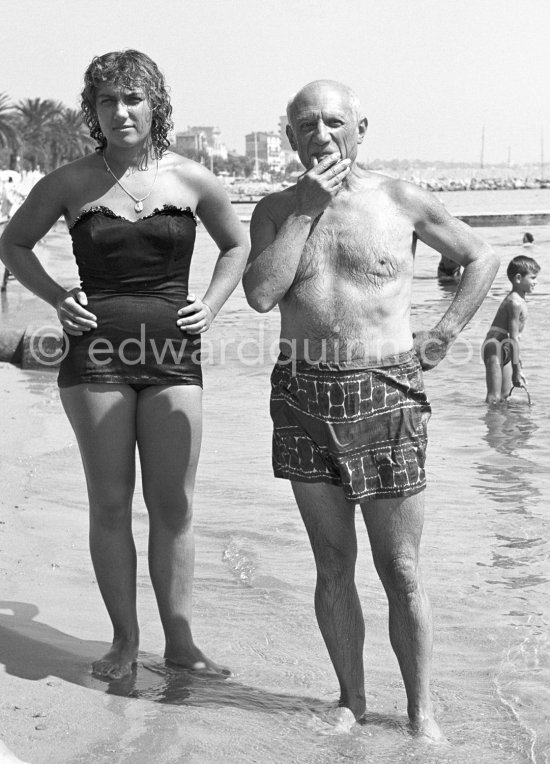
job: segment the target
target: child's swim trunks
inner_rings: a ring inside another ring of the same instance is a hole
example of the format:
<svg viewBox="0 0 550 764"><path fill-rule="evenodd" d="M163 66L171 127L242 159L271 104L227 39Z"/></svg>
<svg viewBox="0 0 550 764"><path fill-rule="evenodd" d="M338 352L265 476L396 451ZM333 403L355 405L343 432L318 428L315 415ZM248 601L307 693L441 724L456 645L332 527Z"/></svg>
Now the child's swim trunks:
<svg viewBox="0 0 550 764"><path fill-rule="evenodd" d="M342 487L346 498L353 502L381 498L404 497L418 493L425 488L425 457L427 441L427 424L432 410L423 387L423 374L413 350L383 360L377 368L342 368L339 364L323 363L313 364L280 356L272 374L271 414L274 426L273 441L273 467L275 476L292 480L310 482L326 482Z"/></svg>
<svg viewBox="0 0 550 764"><path fill-rule="evenodd" d="M486 335L482 348L482 356L485 364L491 356L498 355L502 367L519 357L519 349L517 345L517 341L513 340L508 333L503 330L497 333L494 329Z"/></svg>

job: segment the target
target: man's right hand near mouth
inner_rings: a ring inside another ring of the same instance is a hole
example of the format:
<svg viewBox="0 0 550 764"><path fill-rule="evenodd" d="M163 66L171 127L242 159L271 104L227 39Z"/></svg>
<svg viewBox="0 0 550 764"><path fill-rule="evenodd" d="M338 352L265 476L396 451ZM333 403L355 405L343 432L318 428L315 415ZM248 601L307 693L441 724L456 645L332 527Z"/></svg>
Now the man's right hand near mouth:
<svg viewBox="0 0 550 764"><path fill-rule="evenodd" d="M326 208L332 199L339 191L350 170L351 160L347 158L341 160L339 152L323 157L320 162L315 155L312 159L313 166L299 178L296 188L296 214L308 215L316 219Z"/></svg>

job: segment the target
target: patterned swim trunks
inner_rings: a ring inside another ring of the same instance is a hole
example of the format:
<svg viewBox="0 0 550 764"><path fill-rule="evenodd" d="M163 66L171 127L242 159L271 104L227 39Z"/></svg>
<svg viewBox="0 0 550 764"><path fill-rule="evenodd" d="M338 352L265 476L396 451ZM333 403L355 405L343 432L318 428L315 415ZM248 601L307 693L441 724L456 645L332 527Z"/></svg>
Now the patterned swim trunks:
<svg viewBox="0 0 550 764"><path fill-rule="evenodd" d="M431 414L431 408L423 387L422 371L415 353L410 351L385 360L375 368L342 368L337 364L324 363L312 364L280 356L272 374L271 415L274 424L273 441L273 469L276 477L308 482L326 482L343 487L345 498L355 502L370 499L404 497L418 493L425 488L425 459L427 440L427 424Z"/></svg>

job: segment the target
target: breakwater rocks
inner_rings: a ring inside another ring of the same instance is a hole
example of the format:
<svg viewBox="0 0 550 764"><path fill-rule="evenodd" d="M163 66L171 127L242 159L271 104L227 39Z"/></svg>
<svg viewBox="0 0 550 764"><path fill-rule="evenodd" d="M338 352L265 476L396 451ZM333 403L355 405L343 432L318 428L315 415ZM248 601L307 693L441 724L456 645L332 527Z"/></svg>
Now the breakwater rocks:
<svg viewBox="0 0 550 764"><path fill-rule="evenodd" d="M434 175L429 176L425 173L416 173L412 170L408 172L398 173L387 170L363 166L363 169L368 169L393 178L406 180L434 192L471 191L487 191L533 189L550 189L550 180L543 180L531 177L498 176L492 177L477 177L473 175L466 175L462 177L450 177ZM257 203L262 197L274 192L282 190L296 181L274 182L270 184L264 183L251 183L246 186L228 186L227 188L231 201L236 204Z"/></svg>
<svg viewBox="0 0 550 764"><path fill-rule="evenodd" d="M550 181L541 181L529 179L517 178L500 178L495 178L433 179L410 179L418 185L431 191L466 191L487 190L491 191L527 189L550 188Z"/></svg>
<svg viewBox="0 0 550 764"><path fill-rule="evenodd" d="M50 369L56 369L59 365L63 356L64 343L62 331L52 326L41 326L37 327L32 325L22 329L0 329L0 362L4 362L19 365L24 369L41 370L46 371Z"/></svg>

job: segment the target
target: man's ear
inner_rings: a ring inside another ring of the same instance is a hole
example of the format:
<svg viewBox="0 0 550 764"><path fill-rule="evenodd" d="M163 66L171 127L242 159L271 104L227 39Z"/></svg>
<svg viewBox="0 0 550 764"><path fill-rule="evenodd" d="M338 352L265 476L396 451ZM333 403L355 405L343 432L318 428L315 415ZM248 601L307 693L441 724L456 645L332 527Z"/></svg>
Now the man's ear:
<svg viewBox="0 0 550 764"><path fill-rule="evenodd" d="M291 146L294 151L297 151L297 144L291 127L290 124L287 124L286 129L286 134L288 138L289 142Z"/></svg>
<svg viewBox="0 0 550 764"><path fill-rule="evenodd" d="M361 144L365 137L368 126L368 121L366 117L362 117L358 124L358 143Z"/></svg>

